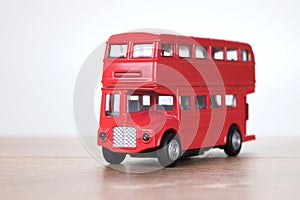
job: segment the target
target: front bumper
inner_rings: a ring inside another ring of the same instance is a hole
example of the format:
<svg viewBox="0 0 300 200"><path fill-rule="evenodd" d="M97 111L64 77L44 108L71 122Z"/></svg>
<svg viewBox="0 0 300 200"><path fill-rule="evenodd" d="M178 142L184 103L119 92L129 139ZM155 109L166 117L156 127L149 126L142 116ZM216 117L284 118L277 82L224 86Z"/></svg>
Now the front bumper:
<svg viewBox="0 0 300 200"><path fill-rule="evenodd" d="M146 150L156 148L158 145L159 138L159 134L154 134L156 133L152 130L144 129L138 127L128 126L114 126L116 127L105 129L99 129L98 133L97 142L98 145L109 149L114 152L127 153L138 153L146 151ZM99 138L100 133L105 133L107 137L103 140ZM143 140L143 136L145 133L149 135L150 136L148 141Z"/></svg>

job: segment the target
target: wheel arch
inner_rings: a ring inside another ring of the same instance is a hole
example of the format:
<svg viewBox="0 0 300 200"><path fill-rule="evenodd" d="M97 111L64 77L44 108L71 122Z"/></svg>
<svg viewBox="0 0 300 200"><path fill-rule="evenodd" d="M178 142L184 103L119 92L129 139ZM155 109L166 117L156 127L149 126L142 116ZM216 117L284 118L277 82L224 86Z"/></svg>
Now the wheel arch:
<svg viewBox="0 0 300 200"><path fill-rule="evenodd" d="M238 129L240 132L242 136L243 134L241 131L241 129L239 125L237 125L239 124L235 122L233 123L229 126L229 127L227 131L227 138L228 136L228 135L231 129L235 127L238 128Z"/></svg>
<svg viewBox="0 0 300 200"><path fill-rule="evenodd" d="M158 147L162 145L161 144L164 139L164 137L165 139L167 135L172 134L177 135L178 138L181 142L179 135L176 130L177 129L172 128L168 128L170 129L165 130L161 137L158 139L157 145Z"/></svg>

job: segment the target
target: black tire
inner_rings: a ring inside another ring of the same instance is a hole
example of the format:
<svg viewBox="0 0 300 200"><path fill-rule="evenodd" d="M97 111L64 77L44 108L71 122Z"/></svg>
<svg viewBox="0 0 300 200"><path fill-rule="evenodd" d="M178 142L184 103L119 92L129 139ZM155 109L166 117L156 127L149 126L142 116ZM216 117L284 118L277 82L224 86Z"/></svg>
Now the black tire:
<svg viewBox="0 0 300 200"><path fill-rule="evenodd" d="M161 146L158 150L157 153L158 160L160 164L164 167L172 167L176 166L181 155L181 146L180 141L177 135L173 133L170 133L164 136L162 141Z"/></svg>
<svg viewBox="0 0 300 200"><path fill-rule="evenodd" d="M119 164L125 159L126 155L126 154L121 153L117 153L113 152L108 149L103 147L102 150L103 156L106 161L111 164Z"/></svg>
<svg viewBox="0 0 300 200"><path fill-rule="evenodd" d="M240 131L238 127L236 126L231 126L231 129L230 127L227 139L227 143L224 148L225 153L229 156L234 156L238 155L241 149L242 145L242 136Z"/></svg>

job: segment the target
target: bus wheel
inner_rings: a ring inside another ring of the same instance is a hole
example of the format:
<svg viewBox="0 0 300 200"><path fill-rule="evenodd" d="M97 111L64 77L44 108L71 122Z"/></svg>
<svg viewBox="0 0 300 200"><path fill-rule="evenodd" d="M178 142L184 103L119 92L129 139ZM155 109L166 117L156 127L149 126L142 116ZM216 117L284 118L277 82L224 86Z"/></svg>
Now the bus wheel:
<svg viewBox="0 0 300 200"><path fill-rule="evenodd" d="M227 143L224 148L225 153L229 156L234 156L238 155L241 149L242 145L242 137L240 132L237 126L232 126L229 131L227 139Z"/></svg>
<svg viewBox="0 0 300 200"><path fill-rule="evenodd" d="M117 153L113 152L108 149L103 147L102 150L103 156L106 161L111 164L120 164L125 158L126 154L121 153Z"/></svg>
<svg viewBox="0 0 300 200"><path fill-rule="evenodd" d="M175 167L181 155L181 146L180 141L177 135L173 133L169 133L171 134L167 134L163 139L160 149L158 149L157 154L159 163L163 166L166 167Z"/></svg>

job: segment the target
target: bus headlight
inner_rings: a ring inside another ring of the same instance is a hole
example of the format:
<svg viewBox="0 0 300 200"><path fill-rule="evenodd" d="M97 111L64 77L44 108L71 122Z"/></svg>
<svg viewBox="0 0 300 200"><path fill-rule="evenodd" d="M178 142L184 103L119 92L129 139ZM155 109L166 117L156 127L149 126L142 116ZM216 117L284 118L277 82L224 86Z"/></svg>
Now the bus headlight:
<svg viewBox="0 0 300 200"><path fill-rule="evenodd" d="M144 133L142 138L144 142L148 142L150 139L150 137L148 133Z"/></svg>
<svg viewBox="0 0 300 200"><path fill-rule="evenodd" d="M106 133L102 132L99 134L100 141L101 140L103 141L106 140L107 136Z"/></svg>

